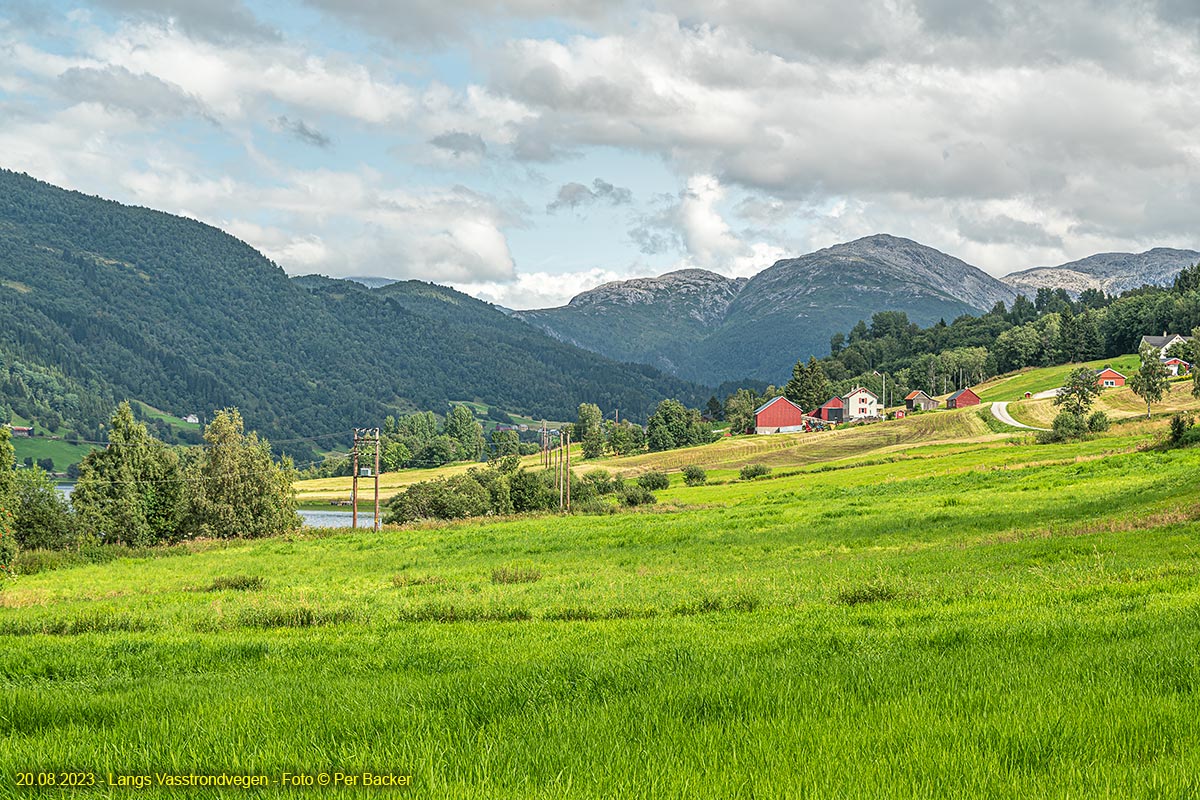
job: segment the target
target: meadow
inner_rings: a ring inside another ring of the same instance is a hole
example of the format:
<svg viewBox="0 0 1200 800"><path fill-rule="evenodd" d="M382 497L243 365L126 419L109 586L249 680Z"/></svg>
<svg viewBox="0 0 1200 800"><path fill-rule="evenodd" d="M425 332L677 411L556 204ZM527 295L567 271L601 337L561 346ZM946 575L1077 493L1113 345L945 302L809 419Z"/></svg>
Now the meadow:
<svg viewBox="0 0 1200 800"><path fill-rule="evenodd" d="M1073 363L1041 368L1025 370L993 378L974 388L983 402L1000 401L1017 401L1023 399L1025 391L1035 394L1060 387L1064 384L1070 372L1082 366L1095 370L1110 367L1130 378L1138 369L1140 362L1138 354L1128 354L1113 358L1097 360L1080 364Z"/></svg>
<svg viewBox="0 0 1200 800"><path fill-rule="evenodd" d="M1128 420L1100 438L1072 444L1034 445L1030 436L993 434L972 409L925 428L872 426L875 447L810 440L825 456L807 461L800 442L755 454L778 459L769 477L741 482L732 468L736 440L690 451L713 468L708 486L684 487L677 473L652 510L599 516L537 517L363 531L310 531L287 539L195 543L118 559L20 575L0 596L0 797L62 796L61 791L17 789L12 775L21 770L68 769L107 773L388 771L412 775L412 796L482 798L641 797L1190 797L1200 791L1200 510L1191 488L1200 476L1200 450L1159 448L1165 420ZM973 435L948 438L942 425L969 425ZM326 788L319 796L364 794Z"/></svg>

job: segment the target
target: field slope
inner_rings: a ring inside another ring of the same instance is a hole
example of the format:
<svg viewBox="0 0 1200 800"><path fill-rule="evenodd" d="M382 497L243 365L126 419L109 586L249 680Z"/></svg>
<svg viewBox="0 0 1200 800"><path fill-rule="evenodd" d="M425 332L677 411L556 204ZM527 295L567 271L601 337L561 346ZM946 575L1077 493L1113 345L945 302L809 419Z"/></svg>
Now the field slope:
<svg viewBox="0 0 1200 800"><path fill-rule="evenodd" d="M363 532L319 532L284 540L195 544L160 554L22 575L0 594L0 796L37 796L13 785L16 771L66 768L116 774L193 770L261 773L380 770L412 774L413 796L482 798L669 797L1186 797L1200 791L1200 554L1194 485L1200 477L1200 450L1145 450L1164 424L1130 421L1105 438L1069 445L1032 445L1024 438L981 436L969 441L921 443L776 471L775 478L666 489L655 511L598 517L549 517Z"/></svg>

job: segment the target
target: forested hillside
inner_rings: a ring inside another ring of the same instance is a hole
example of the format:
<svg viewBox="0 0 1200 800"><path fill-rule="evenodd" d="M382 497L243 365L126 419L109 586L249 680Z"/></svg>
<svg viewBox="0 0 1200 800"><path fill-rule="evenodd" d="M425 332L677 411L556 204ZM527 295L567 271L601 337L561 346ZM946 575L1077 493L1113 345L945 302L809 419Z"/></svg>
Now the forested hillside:
<svg viewBox="0 0 1200 800"><path fill-rule="evenodd" d="M210 226L195 221L66 191L17 173L0 170L0 344L2 400L39 417L57 415L83 430L96 428L111 412L114 399L135 398L178 415L237 405L251 426L271 437L293 439L380 423L387 414L420 408L444 413L449 399L478 399L535 417L569 418L582 400L597 401L644 419L662 398L675 395L696 403L708 395L694 386L647 368L620 364L554 340L486 304L451 290L409 282L372 290L352 282L314 278L292 279L250 246ZM289 448L302 457L308 445Z"/></svg>

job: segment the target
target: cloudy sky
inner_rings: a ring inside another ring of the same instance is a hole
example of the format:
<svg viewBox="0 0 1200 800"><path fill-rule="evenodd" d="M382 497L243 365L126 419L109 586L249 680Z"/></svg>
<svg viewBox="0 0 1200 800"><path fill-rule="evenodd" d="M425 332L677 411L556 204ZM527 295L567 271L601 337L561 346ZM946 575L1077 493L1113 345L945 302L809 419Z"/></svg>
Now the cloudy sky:
<svg viewBox="0 0 1200 800"><path fill-rule="evenodd" d="M839 0L832 2L693 0L100 0L0 0L0 165L67 187L205 220L252 243L289 272L417 278L448 284L512 308L556 305L599 282L693 266L747 276L782 258L880 231L917 239L998 274L1104 251L1200 246L1200 8L1196 0Z"/></svg>

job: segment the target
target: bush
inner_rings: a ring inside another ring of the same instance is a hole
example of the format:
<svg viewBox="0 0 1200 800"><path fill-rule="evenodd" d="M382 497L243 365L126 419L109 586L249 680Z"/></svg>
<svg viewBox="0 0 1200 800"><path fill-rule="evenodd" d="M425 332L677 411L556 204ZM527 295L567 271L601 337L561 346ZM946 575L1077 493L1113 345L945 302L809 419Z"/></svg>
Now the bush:
<svg viewBox="0 0 1200 800"><path fill-rule="evenodd" d="M17 548L12 529L12 514L6 509L0 507L0 587L13 573L17 552Z"/></svg>
<svg viewBox="0 0 1200 800"><path fill-rule="evenodd" d="M620 500L625 506L634 507L644 505L650 505L657 502L657 498L650 491L639 484L625 484L621 489L619 493Z"/></svg>
<svg viewBox="0 0 1200 800"><path fill-rule="evenodd" d="M1170 421L1170 429L1168 437L1168 442L1173 445L1177 445L1181 443L1193 425L1193 418L1189 415L1178 413L1173 415Z"/></svg>
<svg viewBox="0 0 1200 800"><path fill-rule="evenodd" d="M17 544L23 549L43 549L58 550L70 548L76 543L76 522L70 506L67 501L46 472L39 468L18 471L15 476L16 488L15 516L13 522L13 531Z"/></svg>
<svg viewBox="0 0 1200 800"><path fill-rule="evenodd" d="M1089 416L1087 422L1087 428L1090 433L1100 433L1108 430L1110 425L1110 421L1105 413L1101 411L1096 411Z"/></svg>
<svg viewBox="0 0 1200 800"><path fill-rule="evenodd" d="M588 484L595 489L596 495L601 496L612 494L617 491L619 481L610 473L604 470L598 469L586 473L583 477L583 482Z"/></svg>
<svg viewBox="0 0 1200 800"><path fill-rule="evenodd" d="M650 491L663 490L669 487L669 479L667 475L660 471L651 471L643 474L638 477L637 482L642 488Z"/></svg>
<svg viewBox="0 0 1200 800"><path fill-rule="evenodd" d="M1088 421L1081 415L1063 409L1054 419L1051 430L1039 432L1037 439L1041 444L1072 441L1081 439L1088 433Z"/></svg>
<svg viewBox="0 0 1200 800"><path fill-rule="evenodd" d="M698 465L689 465L684 467L683 471L684 481L687 486L694 486L705 485L707 478L706 471Z"/></svg>
<svg viewBox="0 0 1200 800"><path fill-rule="evenodd" d="M748 464L742 467L740 471L740 476L742 480L751 480L770 474L771 468L763 464L756 463L754 464Z"/></svg>

